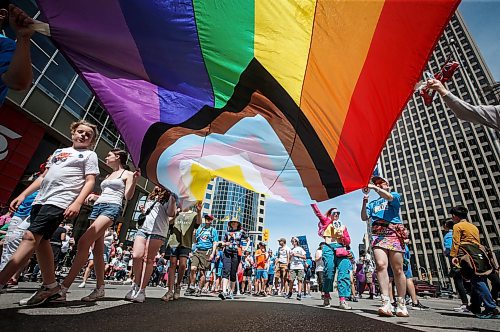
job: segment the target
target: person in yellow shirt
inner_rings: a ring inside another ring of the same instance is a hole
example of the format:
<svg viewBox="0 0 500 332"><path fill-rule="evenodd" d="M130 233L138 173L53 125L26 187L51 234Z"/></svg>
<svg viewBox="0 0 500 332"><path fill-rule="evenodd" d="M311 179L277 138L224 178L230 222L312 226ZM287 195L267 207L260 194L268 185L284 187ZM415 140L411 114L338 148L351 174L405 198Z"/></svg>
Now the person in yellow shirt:
<svg viewBox="0 0 500 332"><path fill-rule="evenodd" d="M473 244L480 245L479 229L468 220L468 209L462 206L455 206L450 211L451 217L454 223L453 230L453 235L452 246L450 254L453 264L458 265L459 263L458 253L460 244ZM500 313L492 296L486 282L486 277L475 275L471 278L472 294L471 302L472 306L471 311L481 318L500 318ZM481 303L483 304L485 308L483 312L479 314Z"/></svg>

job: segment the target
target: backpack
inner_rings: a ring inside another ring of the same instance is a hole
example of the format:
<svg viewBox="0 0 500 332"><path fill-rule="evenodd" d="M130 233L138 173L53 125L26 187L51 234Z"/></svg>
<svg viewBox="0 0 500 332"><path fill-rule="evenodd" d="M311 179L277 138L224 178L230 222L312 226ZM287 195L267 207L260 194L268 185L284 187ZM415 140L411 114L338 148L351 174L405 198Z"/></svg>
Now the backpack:
<svg viewBox="0 0 500 332"><path fill-rule="evenodd" d="M478 276L486 276L490 274L493 270L493 266L487 253L483 246L471 243L464 243L459 245L458 256L460 262L461 272L464 277L468 279L475 275Z"/></svg>

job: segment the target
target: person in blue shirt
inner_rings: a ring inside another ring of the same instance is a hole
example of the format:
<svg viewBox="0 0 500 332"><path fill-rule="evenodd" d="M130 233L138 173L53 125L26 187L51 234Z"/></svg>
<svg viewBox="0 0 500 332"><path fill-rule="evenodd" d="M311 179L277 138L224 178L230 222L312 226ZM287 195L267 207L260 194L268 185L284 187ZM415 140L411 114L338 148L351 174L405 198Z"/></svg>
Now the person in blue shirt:
<svg viewBox="0 0 500 332"><path fill-rule="evenodd" d="M0 270L1 272L13 254L17 249L22 240L25 231L29 225L29 217L31 210L32 204L38 192L38 190L25 198L13 215L10 221L2 251L0 262ZM14 280L14 284L17 284L17 278L18 272L11 279L10 285Z"/></svg>
<svg viewBox="0 0 500 332"><path fill-rule="evenodd" d="M444 253L447 258L450 258L450 254L452 246L453 228L454 224L452 220L448 220L444 223L443 227L446 233L445 234L443 238L443 241Z"/></svg>
<svg viewBox="0 0 500 332"><path fill-rule="evenodd" d="M4 28L8 25L12 28L16 36L17 43L13 40L0 33L0 106L4 102L9 88L15 90L24 90L30 87L33 77L30 54L30 39L34 32L32 25L34 22L24 11L4 0L0 0L0 30Z"/></svg>
<svg viewBox="0 0 500 332"><path fill-rule="evenodd" d="M467 296L467 292L465 288L462 276L459 269L456 268L452 262L452 258L450 256L452 246L453 228L454 224L453 220L449 219L444 222L443 227L445 234L443 238L443 242L444 252L445 256L449 259L451 268L450 269L449 276L453 278L457 292L460 298L462 303L460 307L454 308L455 311L460 312L468 312L469 300Z"/></svg>
<svg viewBox="0 0 500 332"><path fill-rule="evenodd" d="M212 225L214 218L212 215L204 215L204 224L195 231L195 250L191 259L190 284L184 295L192 295L196 293L197 296L200 296L206 280L206 271L210 271L210 265L216 253L218 238L218 234L216 229ZM197 293L195 289L197 271L199 274L199 287Z"/></svg>
<svg viewBox="0 0 500 332"><path fill-rule="evenodd" d="M267 287L267 291L266 291L268 295L272 295L273 293L274 280L275 272L275 267L276 257L273 253L272 249L268 249L268 258L269 256L268 265L268 274Z"/></svg>
<svg viewBox="0 0 500 332"><path fill-rule="evenodd" d="M389 293L389 278L387 269L390 262L394 275L394 280L398 294L397 300L396 316L401 317L408 317L408 312L405 304L406 288L406 278L403 271L403 266L404 242L407 237L407 232L399 216L400 212L401 196L398 192L391 191L388 180L378 176L374 176L371 180L371 183L363 190L365 194L363 200L361 211L361 219L364 221L371 219L372 231L372 245L376 264L377 276L379 282L382 300L382 305L378 310L378 315L389 317L393 316ZM368 203L370 189L374 190L380 197Z"/></svg>
<svg viewBox="0 0 500 332"><path fill-rule="evenodd" d="M216 274L215 291L218 292L223 290L221 290L222 284L223 263L223 245L222 243L218 243L217 248L217 252L215 258L215 268Z"/></svg>

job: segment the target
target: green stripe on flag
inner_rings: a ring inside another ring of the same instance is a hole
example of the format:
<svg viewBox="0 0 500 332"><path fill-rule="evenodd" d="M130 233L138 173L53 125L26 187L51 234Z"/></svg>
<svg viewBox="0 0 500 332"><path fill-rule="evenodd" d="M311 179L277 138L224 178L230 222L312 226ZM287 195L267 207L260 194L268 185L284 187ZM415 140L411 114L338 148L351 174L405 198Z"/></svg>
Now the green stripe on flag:
<svg viewBox="0 0 500 332"><path fill-rule="evenodd" d="M255 6L253 0L233 0L229 1L211 0L195 0L193 1L198 34L204 59L214 91L216 108L224 107L232 95L241 75L254 56L254 22Z"/></svg>

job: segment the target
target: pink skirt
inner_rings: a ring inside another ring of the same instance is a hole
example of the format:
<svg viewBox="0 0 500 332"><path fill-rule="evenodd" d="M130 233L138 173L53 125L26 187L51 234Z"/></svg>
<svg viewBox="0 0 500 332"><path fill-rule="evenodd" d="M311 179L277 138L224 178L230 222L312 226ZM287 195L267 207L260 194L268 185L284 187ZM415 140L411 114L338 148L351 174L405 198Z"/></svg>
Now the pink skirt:
<svg viewBox="0 0 500 332"><path fill-rule="evenodd" d="M372 247L375 248L376 247L388 250L400 252L405 252L405 246L404 241L407 237L407 232L403 224L393 224L388 222L382 221L376 221L372 226Z"/></svg>

